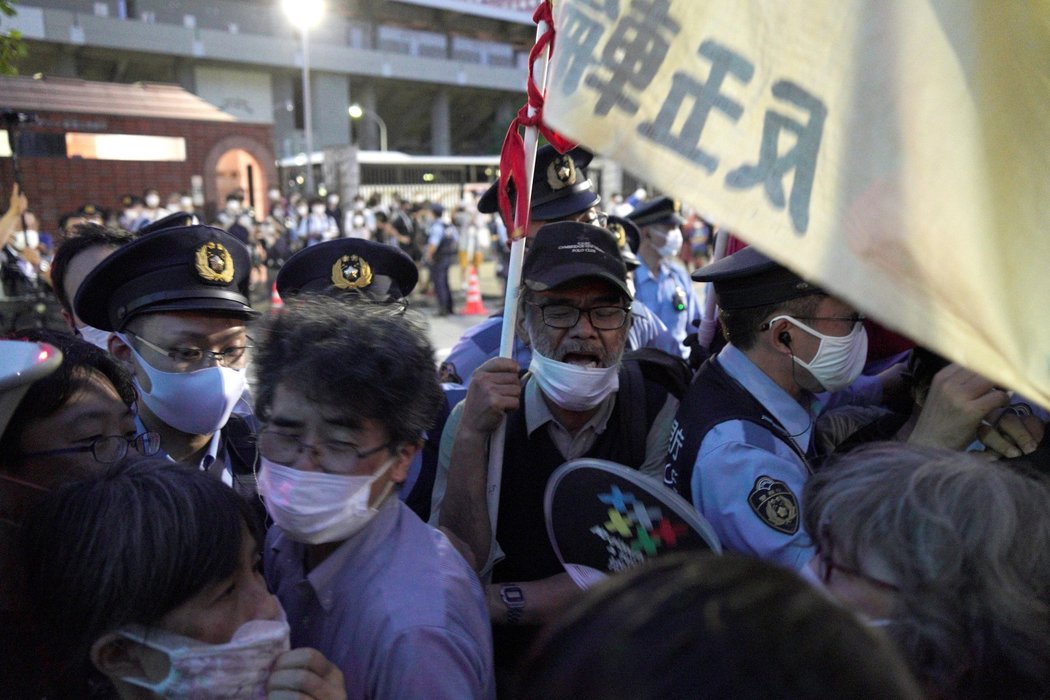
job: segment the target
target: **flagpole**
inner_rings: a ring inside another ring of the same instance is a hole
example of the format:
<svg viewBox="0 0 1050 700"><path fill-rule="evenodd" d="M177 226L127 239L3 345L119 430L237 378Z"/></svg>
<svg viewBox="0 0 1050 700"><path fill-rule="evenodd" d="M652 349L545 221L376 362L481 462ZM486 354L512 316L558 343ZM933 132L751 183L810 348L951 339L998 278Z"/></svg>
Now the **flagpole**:
<svg viewBox="0 0 1050 700"><path fill-rule="evenodd" d="M524 211L525 221L520 221L517 212L515 216L503 312L503 320L500 345L500 357L511 358L513 354L518 307L518 298L525 248L525 235L529 220L531 192L539 134L537 126L525 126L524 138L525 174L524 183L515 183L517 196L525 199L525 207L515 207L515 212ZM491 532L495 533L497 524L502 470L502 461L505 445L506 422L505 418L490 437L487 483L487 494ZM550 48L537 57L528 76L542 95L545 91ZM536 38L537 44L550 28L545 20L537 23ZM530 104L528 108L528 117L535 117L536 108Z"/></svg>

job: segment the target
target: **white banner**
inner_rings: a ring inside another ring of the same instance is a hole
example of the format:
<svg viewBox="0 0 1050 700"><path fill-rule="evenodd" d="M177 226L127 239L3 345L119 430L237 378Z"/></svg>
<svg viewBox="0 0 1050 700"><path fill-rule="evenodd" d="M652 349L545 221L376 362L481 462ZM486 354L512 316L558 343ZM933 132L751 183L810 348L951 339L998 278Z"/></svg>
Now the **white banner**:
<svg viewBox="0 0 1050 700"><path fill-rule="evenodd" d="M1050 302L1050 111L1050 4L1043 2L964 0L844 0L703 2L699 0L558 0L554 5L557 34L545 112L546 122L569 138L610 157L805 276L922 344L1050 407L1050 325L1043 305Z"/></svg>

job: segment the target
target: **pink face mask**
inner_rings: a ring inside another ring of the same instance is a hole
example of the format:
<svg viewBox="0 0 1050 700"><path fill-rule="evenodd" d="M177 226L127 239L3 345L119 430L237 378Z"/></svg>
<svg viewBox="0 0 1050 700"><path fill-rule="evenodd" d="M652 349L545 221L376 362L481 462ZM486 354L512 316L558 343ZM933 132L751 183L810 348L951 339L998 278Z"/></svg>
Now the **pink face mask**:
<svg viewBox="0 0 1050 700"><path fill-rule="evenodd" d="M265 698L266 684L275 661L279 655L289 650L290 629L283 609L278 620L252 620L241 626L228 643L215 645L209 644L161 629L132 624L119 630L119 634L165 654L171 663L167 676L159 681L151 682L144 678L124 677L124 681L149 690L164 698Z"/></svg>

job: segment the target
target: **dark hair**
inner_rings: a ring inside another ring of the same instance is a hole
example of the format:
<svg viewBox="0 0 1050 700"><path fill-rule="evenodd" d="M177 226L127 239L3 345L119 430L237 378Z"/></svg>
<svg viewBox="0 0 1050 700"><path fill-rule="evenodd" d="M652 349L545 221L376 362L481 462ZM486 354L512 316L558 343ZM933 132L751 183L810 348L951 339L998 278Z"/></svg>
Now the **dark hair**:
<svg viewBox="0 0 1050 700"><path fill-rule="evenodd" d="M268 419L277 386L286 381L310 400L338 410L345 415L373 420L386 428L392 443L417 442L431 426L443 399L437 376L433 349L422 326L413 314L400 315L398 307L348 303L319 295L307 293L299 296L262 324L253 363L257 384L256 413L263 422Z"/></svg>
<svg viewBox="0 0 1050 700"><path fill-rule="evenodd" d="M719 309L719 320L727 340L740 350L750 350L757 341L761 325L771 316L781 313L794 316L805 316L814 314L817 307L828 295L822 294L812 294L778 303L756 307L730 310Z"/></svg>
<svg viewBox="0 0 1050 700"><path fill-rule="evenodd" d="M27 329L8 336L14 339L49 343L62 352L63 358L59 367L51 374L34 382L17 407L0 439L0 469L18 470L22 436L27 426L38 420L52 415L61 408L97 374L108 380L125 403L130 406L137 398L131 375L112 356L88 342L64 332L44 329Z"/></svg>
<svg viewBox="0 0 1050 700"><path fill-rule="evenodd" d="M137 457L124 459L102 473L62 487L44 496L25 518L19 534L19 553L25 566L26 596L32 617L62 676L82 676L89 668L90 647L101 635L131 623L150 625L197 594L205 586L229 576L238 564L242 542L242 527L246 526L258 543L262 535L249 503L219 480L200 471L158 458Z"/></svg>
<svg viewBox="0 0 1050 700"><path fill-rule="evenodd" d="M738 556L687 553L664 556L603 582L551 630L523 668L520 697L549 700L595 698L642 700L670 698L783 698L870 697L919 698L903 664L883 637L866 628L848 611L837 606L792 573L761 561Z"/></svg>
<svg viewBox="0 0 1050 700"><path fill-rule="evenodd" d="M84 223L75 227L73 233L58 246L51 267L51 278L54 292L63 308L72 314L72 301L67 298L64 287L64 279L68 266L74 257L85 250L97 246L107 246L118 248L133 240L135 235L123 230L91 223Z"/></svg>

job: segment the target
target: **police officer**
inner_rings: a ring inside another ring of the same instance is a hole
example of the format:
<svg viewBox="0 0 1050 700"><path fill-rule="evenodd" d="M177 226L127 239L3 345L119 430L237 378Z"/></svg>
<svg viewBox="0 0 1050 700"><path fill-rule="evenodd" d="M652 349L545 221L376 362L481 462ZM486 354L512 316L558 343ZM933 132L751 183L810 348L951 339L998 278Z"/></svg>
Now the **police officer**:
<svg viewBox="0 0 1050 700"><path fill-rule="evenodd" d="M452 293L449 286L448 273L458 247L459 233L442 205L434 203L431 208L434 218L429 227L427 237L426 261L430 269L431 278L438 301L438 316L446 316L454 313Z"/></svg>
<svg viewBox="0 0 1050 700"><path fill-rule="evenodd" d="M702 315L702 307L685 268L677 257L683 242L680 226L683 222L678 213L677 203L668 197L658 197L632 211L627 217L638 225L641 232L637 252L643 263L635 273L636 296L656 313L669 329L679 345L678 351L681 356L688 357L688 349L684 344L686 336L693 332Z"/></svg>
<svg viewBox="0 0 1050 700"><path fill-rule="evenodd" d="M131 370L138 393L136 421L139 429L160 433L162 447L170 459L197 466L247 495L256 492L253 466L256 458L252 432L246 420L231 414L246 388L246 369L250 344L246 323L258 314L250 306L248 295L250 255L245 245L222 229L199 225L174 227L151 232L111 252L84 280L74 298L75 313L84 323L111 333L108 350Z"/></svg>
<svg viewBox="0 0 1050 700"><path fill-rule="evenodd" d="M693 280L713 282L720 309L720 320L729 344L702 366L683 399L672 427L664 480L686 498L707 518L726 549L768 559L788 568L801 569L814 554L810 540L800 526L800 496L803 485L819 461L814 445L814 420L821 406L815 394L846 388L860 375L866 358L867 340L861 317L848 304L832 296L750 247L693 272Z"/></svg>

